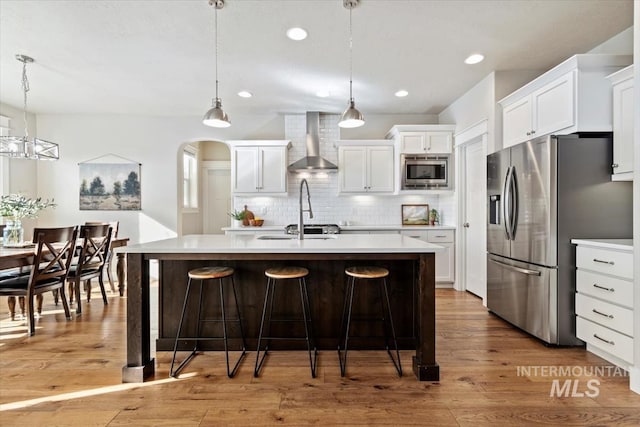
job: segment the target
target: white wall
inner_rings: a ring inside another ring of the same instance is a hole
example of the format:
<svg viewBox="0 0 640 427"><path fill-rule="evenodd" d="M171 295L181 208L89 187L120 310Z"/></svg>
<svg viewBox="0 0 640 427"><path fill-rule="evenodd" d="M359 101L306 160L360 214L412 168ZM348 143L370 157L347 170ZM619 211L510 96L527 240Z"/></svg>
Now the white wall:
<svg viewBox="0 0 640 427"><path fill-rule="evenodd" d="M120 235L130 237L132 243L148 241L173 236L177 233L178 211L181 204L178 198L178 161L183 143L206 140L247 139L268 139L283 138L283 117L279 115L232 116L233 126L226 129L214 129L202 125L200 117L99 116L91 115L39 115L38 120L38 131L40 135L60 144L60 160L53 162L38 162L37 187L39 196L54 197L59 206L55 209L44 213L39 220L40 225L49 226L82 223L87 220L120 220ZM78 203L78 163L108 154L116 155L141 163L142 211L80 211Z"/></svg>
<svg viewBox="0 0 640 427"><path fill-rule="evenodd" d="M635 112L634 141L634 181L633 185L634 209L633 215L634 233L634 264L636 268L634 272L634 281L636 293L634 291L634 325L640 325L640 290L640 269L636 267L640 265L640 123L640 68L638 59L640 58L640 43L635 43L633 50L634 54L634 80ZM631 370L630 377L630 388L640 395L640 332L636 326L634 340L634 366ZM634 0L634 41L640 41L640 0Z"/></svg>
<svg viewBox="0 0 640 427"><path fill-rule="evenodd" d="M0 173L2 176L1 185L2 194L18 193L31 198L37 197L50 198L53 196L38 193L36 181L38 173L38 164L43 162L37 162L32 160L16 159L3 159L0 163ZM24 127L23 110L14 108L8 105L0 103L0 115L10 118L10 135L17 136L25 136ZM36 116L33 114L27 114L28 132L30 136L37 136L47 140L51 140L45 136L36 133L37 125ZM22 221L25 229L25 234L24 238L28 240L32 239L32 230L38 221L31 219L26 219Z"/></svg>

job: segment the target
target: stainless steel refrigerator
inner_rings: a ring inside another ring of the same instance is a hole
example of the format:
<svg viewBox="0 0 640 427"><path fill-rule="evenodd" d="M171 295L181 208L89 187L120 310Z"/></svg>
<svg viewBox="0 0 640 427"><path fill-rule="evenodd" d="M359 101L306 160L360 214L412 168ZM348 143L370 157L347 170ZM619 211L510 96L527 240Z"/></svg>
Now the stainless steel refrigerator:
<svg viewBox="0 0 640 427"><path fill-rule="evenodd" d="M487 241L487 307L498 316L549 344L560 345L579 345L583 343L575 337L575 249L569 241L573 238L632 238L632 182L611 182L612 164L612 142L610 134L584 136L574 135L540 137L489 155L487 159L488 218Z"/></svg>

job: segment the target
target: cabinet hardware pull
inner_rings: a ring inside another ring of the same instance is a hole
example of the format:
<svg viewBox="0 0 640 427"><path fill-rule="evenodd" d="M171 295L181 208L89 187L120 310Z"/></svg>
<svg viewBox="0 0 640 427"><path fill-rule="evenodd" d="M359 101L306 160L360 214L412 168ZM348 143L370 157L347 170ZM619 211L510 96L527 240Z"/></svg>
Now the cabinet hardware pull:
<svg viewBox="0 0 640 427"><path fill-rule="evenodd" d="M531 132L532 134L536 134L534 133L537 131L533 130Z"/></svg>
<svg viewBox="0 0 640 427"><path fill-rule="evenodd" d="M606 317L613 320L614 316L610 314L606 314L599 311L595 309L592 309L592 313L593 312L601 316Z"/></svg>
<svg viewBox="0 0 640 427"><path fill-rule="evenodd" d="M612 166L612 168L617 168L620 166L616 163L613 163Z"/></svg>
<svg viewBox="0 0 640 427"><path fill-rule="evenodd" d="M467 222L466 221L463 225L463 227L468 228L469 228L470 224Z"/></svg>
<svg viewBox="0 0 640 427"><path fill-rule="evenodd" d="M609 288L602 286L599 285L594 283L593 286L594 287L611 292L615 292L615 289L613 288Z"/></svg>
<svg viewBox="0 0 640 427"><path fill-rule="evenodd" d="M612 261L609 261L601 260L594 258L593 261L594 262L606 264L610 265L614 265L616 264Z"/></svg>
<svg viewBox="0 0 640 427"><path fill-rule="evenodd" d="M444 235L436 235L433 237L440 238L445 238L448 236Z"/></svg>
<svg viewBox="0 0 640 427"><path fill-rule="evenodd" d="M526 135L529 136L531 135L531 132L527 132Z"/></svg>
<svg viewBox="0 0 640 427"><path fill-rule="evenodd" d="M606 343L611 345L615 345L614 341L607 340L598 336L598 335L594 333L593 336L598 339Z"/></svg>

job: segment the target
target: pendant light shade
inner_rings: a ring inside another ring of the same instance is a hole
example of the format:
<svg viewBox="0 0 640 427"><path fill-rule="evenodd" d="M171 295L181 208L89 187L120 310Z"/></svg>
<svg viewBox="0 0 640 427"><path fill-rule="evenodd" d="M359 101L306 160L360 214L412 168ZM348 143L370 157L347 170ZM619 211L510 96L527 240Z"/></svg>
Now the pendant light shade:
<svg viewBox="0 0 640 427"><path fill-rule="evenodd" d="M215 97L212 103L212 108L207 111L203 119L203 124L213 127L220 128L226 128L232 125L231 124L227 115L222 109L222 102L218 95L218 88L219 84L218 77L218 32L217 13L218 9L222 9L224 6L224 0L209 0L209 4L215 7L215 67Z"/></svg>
<svg viewBox="0 0 640 427"><path fill-rule="evenodd" d="M348 106L342 115L338 125L343 128L354 128L362 126L365 122L362 114L355 106L355 102L353 96L353 91L352 72L353 68L352 51L353 44L352 29L352 9L358 5L359 0L344 0L343 4L345 8L349 9L349 36L350 64L350 83L349 81L350 96Z"/></svg>
<svg viewBox="0 0 640 427"><path fill-rule="evenodd" d="M355 101L351 97L348 108L344 111L339 122L339 126L343 128L355 128L364 125L364 118L361 112L355 108Z"/></svg>
<svg viewBox="0 0 640 427"><path fill-rule="evenodd" d="M0 137L0 156L12 158L44 160L59 160L59 149L58 144L40 139L28 136L27 109L27 92L30 90L26 72L26 64L34 62L33 58L25 55L17 54L15 58L23 64L22 71L23 106L24 136L4 136Z"/></svg>
<svg viewBox="0 0 640 427"><path fill-rule="evenodd" d="M213 100L213 104L212 108L208 110L203 119L203 124L213 127L224 128L232 126L227 115L222 109L221 100L217 98Z"/></svg>

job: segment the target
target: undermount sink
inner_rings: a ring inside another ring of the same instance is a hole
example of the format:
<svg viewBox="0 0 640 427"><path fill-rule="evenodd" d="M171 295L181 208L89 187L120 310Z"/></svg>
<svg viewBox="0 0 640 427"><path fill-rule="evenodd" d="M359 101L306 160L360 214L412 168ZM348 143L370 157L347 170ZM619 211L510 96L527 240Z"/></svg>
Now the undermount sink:
<svg viewBox="0 0 640 427"><path fill-rule="evenodd" d="M260 235L256 237L259 240L297 240L298 238L296 235L278 234L276 235ZM336 235L316 234L312 234L308 235L306 233L303 240L327 240L336 239L337 237Z"/></svg>

